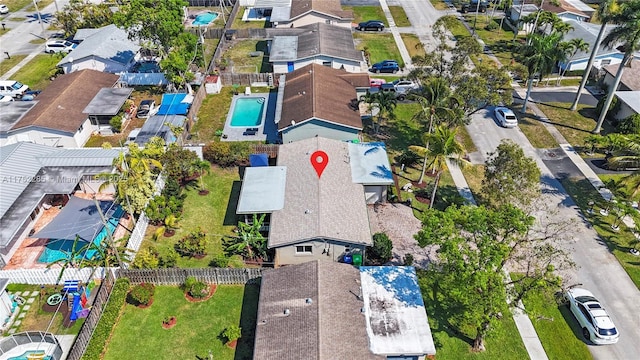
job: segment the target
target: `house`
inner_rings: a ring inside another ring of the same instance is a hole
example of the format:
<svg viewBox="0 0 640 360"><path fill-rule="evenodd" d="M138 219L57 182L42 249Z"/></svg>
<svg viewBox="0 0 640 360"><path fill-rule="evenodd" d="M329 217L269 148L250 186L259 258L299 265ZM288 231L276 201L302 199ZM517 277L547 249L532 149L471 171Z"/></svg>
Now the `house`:
<svg viewBox="0 0 640 360"><path fill-rule="evenodd" d="M317 136L338 140L357 140L363 127L357 103L358 95L355 87L369 86L369 78L367 74L355 74L313 63L287 74L280 82L275 118L283 144Z"/></svg>
<svg viewBox="0 0 640 360"><path fill-rule="evenodd" d="M528 16L537 12L539 8L533 4L514 4L509 10L509 18L513 24L514 24L523 31L527 33L531 32L533 28L533 24L528 24L520 23L520 19Z"/></svg>
<svg viewBox="0 0 640 360"><path fill-rule="evenodd" d="M635 59L630 62L628 67L624 68L621 80L619 85L617 91L640 91L640 59ZM604 74L603 84L607 86L610 89L613 85L619 66L620 61L616 64L612 64L603 68Z"/></svg>
<svg viewBox="0 0 640 360"><path fill-rule="evenodd" d="M386 201L386 188L394 183L384 143L352 143L317 137L280 145L277 160L277 166L246 168L236 215L269 214L267 221L269 231L267 247L275 249L275 261L277 265L301 263L318 259L326 261L345 261L344 255L364 254L366 246L372 246L372 238L367 211L367 205ZM324 151L328 157L327 165L319 177L312 165L311 155L319 150Z"/></svg>
<svg viewBox="0 0 640 360"><path fill-rule="evenodd" d="M95 30L82 33L83 41L71 52L64 57L57 65L62 68L65 74L71 73L79 70L90 69L114 74L126 71L132 65L136 62L136 55L140 49L139 45L128 38L128 33L124 30L119 28L115 25L111 24Z"/></svg>
<svg viewBox="0 0 640 360"><path fill-rule="evenodd" d="M82 70L74 73L58 76L31 104L3 104L3 113L7 112L8 116L2 116L0 123L0 145L23 141L27 141L55 147L82 147L90 137L93 131L99 130L100 121L96 124L91 123L97 119L106 119L117 107L118 111L130 93L129 90L102 93L112 95L109 101L102 102L102 106L95 106L87 108L100 93L103 88L112 88L118 80L118 76L93 70ZM117 98L115 103L110 101ZM95 110L97 114L91 114Z"/></svg>
<svg viewBox="0 0 640 360"><path fill-rule="evenodd" d="M618 111L615 115L616 120L621 120L635 114L640 114L640 91L617 91L615 95L618 99L618 102L620 107Z"/></svg>
<svg viewBox="0 0 640 360"><path fill-rule="evenodd" d="M351 29L322 23L316 23L300 27L295 30L300 30L297 35L291 34L288 30L286 35L278 35L274 30L270 48L269 60L273 65L273 73L288 73L312 63L323 65L337 69L343 69L349 72L366 72L366 65L362 53L355 48L353 37Z"/></svg>
<svg viewBox="0 0 640 360"><path fill-rule="evenodd" d="M92 126L100 131L104 129L111 130L110 122L113 117L119 114L126 101L131 95L133 88L128 88L124 87L118 88L109 87L100 89L94 97L84 109L82 113L87 115Z"/></svg>
<svg viewBox="0 0 640 360"><path fill-rule="evenodd" d="M258 13L267 15L274 28L294 28L315 23L325 23L350 28L354 17L352 11L343 11L339 0L240 0L240 6L250 7L256 9Z"/></svg>
<svg viewBox="0 0 640 360"><path fill-rule="evenodd" d="M582 39L590 45L588 51L580 51L571 59L565 63L560 63L559 66L563 71L566 67L568 71L572 71L585 70L593 48L595 45L597 36L600 30L600 25L567 19L566 23L572 26L571 30L563 36L563 41L567 42L573 39ZM623 54L615 48L611 48L601 45L595 58L593 65L594 69L600 69L604 66L612 64L619 64L622 60ZM612 29L616 26L608 26L605 32L605 37Z"/></svg>
<svg viewBox="0 0 640 360"><path fill-rule="evenodd" d="M26 142L20 142L0 147L0 176L3 180L0 201L0 254L0 266L10 257L11 250L16 247L29 233L42 212L54 197L66 197L78 189L88 193L96 193L102 182L93 178L98 174L111 171L113 160L119 156L121 150L96 148L64 149Z"/></svg>
<svg viewBox="0 0 640 360"><path fill-rule="evenodd" d="M290 360L307 359L311 360L364 359L370 360L403 359L421 360L435 356L436 351L414 267L357 267L346 264L315 261L301 264L264 271L261 283L255 337L254 360Z"/></svg>
<svg viewBox="0 0 640 360"><path fill-rule="evenodd" d="M583 21L586 22L590 21L591 17L595 12L595 9L591 7L579 0L559 0L556 5L551 1L547 1L542 5L542 9L556 14L560 19L565 20Z"/></svg>

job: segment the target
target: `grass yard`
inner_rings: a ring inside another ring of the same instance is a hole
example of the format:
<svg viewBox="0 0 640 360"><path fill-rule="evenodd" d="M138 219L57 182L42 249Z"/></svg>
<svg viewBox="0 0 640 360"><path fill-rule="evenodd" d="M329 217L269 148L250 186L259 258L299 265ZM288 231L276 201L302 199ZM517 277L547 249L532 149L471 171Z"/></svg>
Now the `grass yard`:
<svg viewBox="0 0 640 360"><path fill-rule="evenodd" d="M370 20L379 20L383 22L385 27L389 27L388 22L380 6L342 6L343 10L347 11L350 10L354 12L354 18L353 22L357 24L357 23Z"/></svg>
<svg viewBox="0 0 640 360"><path fill-rule="evenodd" d="M404 68L404 63L394 40L393 35L389 33L383 34L376 34L354 33L354 39L356 43L356 48L359 50L363 50L369 53L369 59L370 65L387 59L396 60L401 68Z"/></svg>
<svg viewBox="0 0 640 360"><path fill-rule="evenodd" d="M431 4L433 5L436 10L444 10L448 9L448 7L443 0L430 0Z"/></svg>
<svg viewBox="0 0 640 360"><path fill-rule="evenodd" d="M0 75L3 75L15 66L27 56L28 55L12 55L10 59L6 59L6 58L1 62L0 63Z"/></svg>
<svg viewBox="0 0 640 360"><path fill-rule="evenodd" d="M105 136L97 134L92 135L84 146L85 147L102 147L106 143L110 144L113 147L119 147L123 146L126 141L129 134L133 129L142 127L146 119L140 119L134 118L125 123L123 128L121 132L110 136ZM160 102L155 102L158 104Z"/></svg>
<svg viewBox="0 0 640 360"><path fill-rule="evenodd" d="M587 360L593 358L587 346L582 340L581 330L575 318L567 306L555 306L556 302L555 299L546 297L536 292L537 293L529 293L523 300L524 305L549 359L562 360L567 360L580 359Z"/></svg>
<svg viewBox="0 0 640 360"><path fill-rule="evenodd" d="M457 140L462 144L464 148L467 153L477 152L478 151L475 145L466 128L467 127L461 126L462 127L458 128L457 135Z"/></svg>
<svg viewBox="0 0 640 360"><path fill-rule="evenodd" d="M38 0L37 3L38 9L41 11L47 6L52 3L53 3L54 0ZM25 11L36 11L36 7L34 5L30 5ZM33 2L30 3L33 4ZM63 8L59 9L62 10L62 9Z"/></svg>
<svg viewBox="0 0 640 360"><path fill-rule="evenodd" d="M634 236L628 228L622 225L619 232L614 232L611 227L615 217L611 214L605 217L600 215L598 211L601 207L605 206L604 201L600 195L587 179L582 178L578 179L572 178L561 180L562 185L582 211L585 216L591 223L593 227L604 241L609 250L618 260L638 288L640 288L640 263L637 257L628 252L637 242ZM590 207L588 201L596 201L595 212L593 215L589 215L587 211Z"/></svg>
<svg viewBox="0 0 640 360"><path fill-rule="evenodd" d="M389 9L392 16L397 27L407 27L411 26L411 23L408 18L402 6L389 6Z"/></svg>
<svg viewBox="0 0 640 360"><path fill-rule="evenodd" d="M475 197L479 194L481 194L482 181L484 177L486 166L484 165L471 165L461 169L472 193ZM476 198L476 202L478 199Z"/></svg>
<svg viewBox="0 0 640 360"><path fill-rule="evenodd" d="M554 148L559 146L559 145L553 136L549 132L540 120L538 120L534 114L528 110L526 114L520 112L521 107L517 106L514 110L518 118L518 126L528 139L534 148Z"/></svg>
<svg viewBox="0 0 640 360"><path fill-rule="evenodd" d="M569 110L571 104L567 103L552 103L540 104L536 105L550 120L569 143L576 147L581 147L585 145L585 140L591 133L596 124L597 116L595 111L595 107L579 104L576 112ZM601 134L605 135L614 131L613 127L605 120Z"/></svg>
<svg viewBox="0 0 640 360"><path fill-rule="evenodd" d="M208 142L217 139L214 132L219 129L222 130L229 110L233 94L233 89L230 87L223 87L219 94L215 94L207 95L202 104L198 112L198 120L195 124L192 130L192 141Z"/></svg>
<svg viewBox="0 0 640 360"><path fill-rule="evenodd" d="M241 6L236 17L233 21L231 29L248 29L265 28L270 27L270 23L266 20L262 21L243 21L242 18L246 8Z"/></svg>
<svg viewBox="0 0 640 360"><path fill-rule="evenodd" d="M222 58L227 59L228 63L227 67L233 67L235 72L272 72L272 67L266 55L267 51L267 40L236 40L232 46L223 53ZM250 52L261 51L263 55L254 57L249 56Z"/></svg>
<svg viewBox="0 0 640 360"><path fill-rule="evenodd" d="M419 39L415 34L404 34L400 34L400 35L408 51L411 58L415 56L425 56L426 54L424 46Z"/></svg>
<svg viewBox="0 0 640 360"><path fill-rule="evenodd" d="M240 286L220 285L211 299L200 303L190 303L185 299L183 291L177 287L161 286L156 287L153 304L149 308L141 309L129 304L124 305L122 314L107 345L103 360L120 360L150 358L158 360L189 359L207 359L210 349L217 360L251 359L253 355L253 341L259 291L259 287L254 285ZM235 350L226 346L221 337L222 330L231 325L241 325L242 335ZM176 316L177 324L171 329L164 329L161 325L165 316ZM131 349L135 343L135 352Z"/></svg>
<svg viewBox="0 0 640 360"><path fill-rule="evenodd" d="M3 0L3 4L7 5L8 9L9 8L10 12L15 12L33 4L32 0Z"/></svg>
<svg viewBox="0 0 640 360"><path fill-rule="evenodd" d="M174 236L168 238L161 236L155 242L152 237L156 227L150 226L142 246L147 247L152 245L156 247L161 255L166 253L178 240L199 227L205 230L208 235L207 256L202 259L183 257L178 258L177 267L188 268L207 267L214 256L223 252L222 237L232 235L232 231L237 225L235 212L241 186L238 168L224 169L213 167L210 174L204 177L205 187L211 192L204 196L199 195L197 187L186 190L187 196L184 205L184 211L178 223L179 228Z"/></svg>
<svg viewBox="0 0 640 360"><path fill-rule="evenodd" d="M51 82L51 72L55 69L56 65L61 59L61 55L55 54L38 54L30 61L13 75L11 79L16 80L28 85L32 90L44 90Z"/></svg>

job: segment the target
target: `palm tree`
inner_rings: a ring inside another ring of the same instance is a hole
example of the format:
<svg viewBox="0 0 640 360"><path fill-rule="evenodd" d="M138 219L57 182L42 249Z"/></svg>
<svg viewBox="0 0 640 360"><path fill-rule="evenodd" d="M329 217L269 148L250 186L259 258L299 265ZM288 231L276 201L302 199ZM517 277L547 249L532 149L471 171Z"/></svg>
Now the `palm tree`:
<svg viewBox="0 0 640 360"><path fill-rule="evenodd" d="M239 236L232 238L226 245L226 251L233 254L239 254L249 259L264 258L266 255L266 240L260 231L263 225L265 217L265 213L259 217L254 213L252 223L238 222L238 230Z"/></svg>
<svg viewBox="0 0 640 360"><path fill-rule="evenodd" d="M392 92L380 91L376 94L374 94L376 105L379 110L378 114L377 129L374 129L376 134L379 132L380 128L384 123L387 119L391 120L395 119L395 115L394 111L397 105L396 93Z"/></svg>
<svg viewBox="0 0 640 360"><path fill-rule="evenodd" d="M200 191L201 194L208 193L208 192L205 187L204 180L204 175L209 173L211 169L211 164L210 162L206 160L201 160L199 159L193 163L194 169L198 171L199 174L198 181L199 179Z"/></svg>
<svg viewBox="0 0 640 360"><path fill-rule="evenodd" d="M619 47L624 50L624 57L618 68L614 82L605 101L605 103L593 132L599 133L605 118L608 112L609 107L618 88L625 67L629 65L634 56L635 52L640 51L640 0L632 0L622 4L619 12L612 15L612 22L620 24L610 32L602 42L610 49L619 44L623 44Z"/></svg>
<svg viewBox="0 0 640 360"><path fill-rule="evenodd" d="M536 78L540 79L546 75L551 73L556 63L564 60L566 55L564 54L560 45L562 36L561 33L555 32L547 36L543 36L539 34L535 34L531 35L529 44L525 44L520 47L520 54L522 58L522 63L527 67L528 73L528 85L526 95L523 104L521 112L526 113L526 107L533 86L533 82Z"/></svg>
<svg viewBox="0 0 640 360"><path fill-rule="evenodd" d="M565 65L565 67L562 71L556 85L559 86L563 78L566 73L570 63L578 52L587 52L589 48L589 44L581 38L574 38L564 44L567 44L565 51L567 51L568 59Z"/></svg>
<svg viewBox="0 0 640 360"><path fill-rule="evenodd" d="M593 47L580 84L574 101L569 110L576 111L582 92L583 91L587 81L596 56L601 44L606 28L607 23L611 20L611 15L618 11L618 0L603 0L600 4L596 13L598 18L601 22L601 26L594 45Z"/></svg>
<svg viewBox="0 0 640 360"><path fill-rule="evenodd" d="M442 172L446 169L446 164L447 160L451 160L458 165L463 165L467 163L461 157L465 152L463 146L456 140L457 128L452 129L445 126L438 126L432 134L425 134L423 138L424 143L429 145L428 147L412 146L409 148L413 151L424 156L425 159L430 158L429 166L431 169L432 173L436 174L435 179L434 186L430 200L430 208L432 208L434 203L437 189Z"/></svg>

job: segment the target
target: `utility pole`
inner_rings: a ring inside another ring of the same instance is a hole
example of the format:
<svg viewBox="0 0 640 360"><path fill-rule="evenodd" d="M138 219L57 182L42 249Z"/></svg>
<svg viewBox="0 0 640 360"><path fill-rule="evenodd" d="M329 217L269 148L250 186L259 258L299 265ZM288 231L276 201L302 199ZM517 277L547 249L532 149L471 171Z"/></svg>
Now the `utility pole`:
<svg viewBox="0 0 640 360"><path fill-rule="evenodd" d="M35 7L38 19L39 22L41 27L42 33L44 36L45 30L44 25L42 19L39 8L38 8L36 0L33 0L34 7Z"/></svg>

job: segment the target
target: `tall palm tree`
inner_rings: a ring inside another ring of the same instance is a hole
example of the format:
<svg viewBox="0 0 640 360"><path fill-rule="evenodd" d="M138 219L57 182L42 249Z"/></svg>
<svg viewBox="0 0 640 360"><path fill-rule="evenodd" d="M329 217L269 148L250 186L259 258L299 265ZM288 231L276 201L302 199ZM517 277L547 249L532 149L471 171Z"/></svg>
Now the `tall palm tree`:
<svg viewBox="0 0 640 360"><path fill-rule="evenodd" d="M565 43L566 45L565 51L567 52L567 61L565 67L562 71L556 85L559 86L563 78L566 73L569 66L568 65L573 59L578 52L587 52L589 49L589 44L581 38L575 38Z"/></svg>
<svg viewBox="0 0 640 360"><path fill-rule="evenodd" d="M520 55L522 59L522 63L527 67L528 73L528 85L526 94L521 111L525 113L528 100L533 86L533 82L536 78L541 79L546 75L551 73L556 63L565 59L566 55L564 54L560 45L562 37L561 33L555 32L547 36L543 36L539 34L533 34L530 38L530 43L524 44L520 47Z"/></svg>
<svg viewBox="0 0 640 360"><path fill-rule="evenodd" d="M598 51L601 45L604 34L606 30L606 25L611 21L611 15L617 12L619 7L618 4L618 0L603 0L600 4L596 13L598 18L601 22L601 26L594 45L591 51L591 53L574 101L569 110L575 111L579 102L583 90L589 77L589 75Z"/></svg>
<svg viewBox="0 0 640 360"><path fill-rule="evenodd" d="M424 134L423 139L424 143L429 145L428 147L412 146L409 148L413 151L424 156L425 159L432 159L429 163L432 173L436 174L430 202L430 208L432 207L435 200L436 193L440 178L442 173L446 167L446 163L448 159L453 161L456 165L462 165L466 163L461 157L464 153L464 147L456 140L457 128L452 129L445 126L438 126L432 134Z"/></svg>
<svg viewBox="0 0 640 360"><path fill-rule="evenodd" d="M605 103L593 132L599 133L613 98L621 80L624 68L629 65L634 56L635 52L640 51L640 0L632 0L622 4L619 12L612 15L612 22L620 24L610 32L603 41L606 47L612 48L619 44L624 51L624 57L618 68L614 82L605 101Z"/></svg>
<svg viewBox="0 0 640 360"><path fill-rule="evenodd" d="M394 111L397 104L396 93L380 91L373 93L367 92L360 100L360 102L366 103L372 115L374 133L378 134L379 130L385 119L395 119L395 115ZM374 117L373 110L378 110L377 114Z"/></svg>

